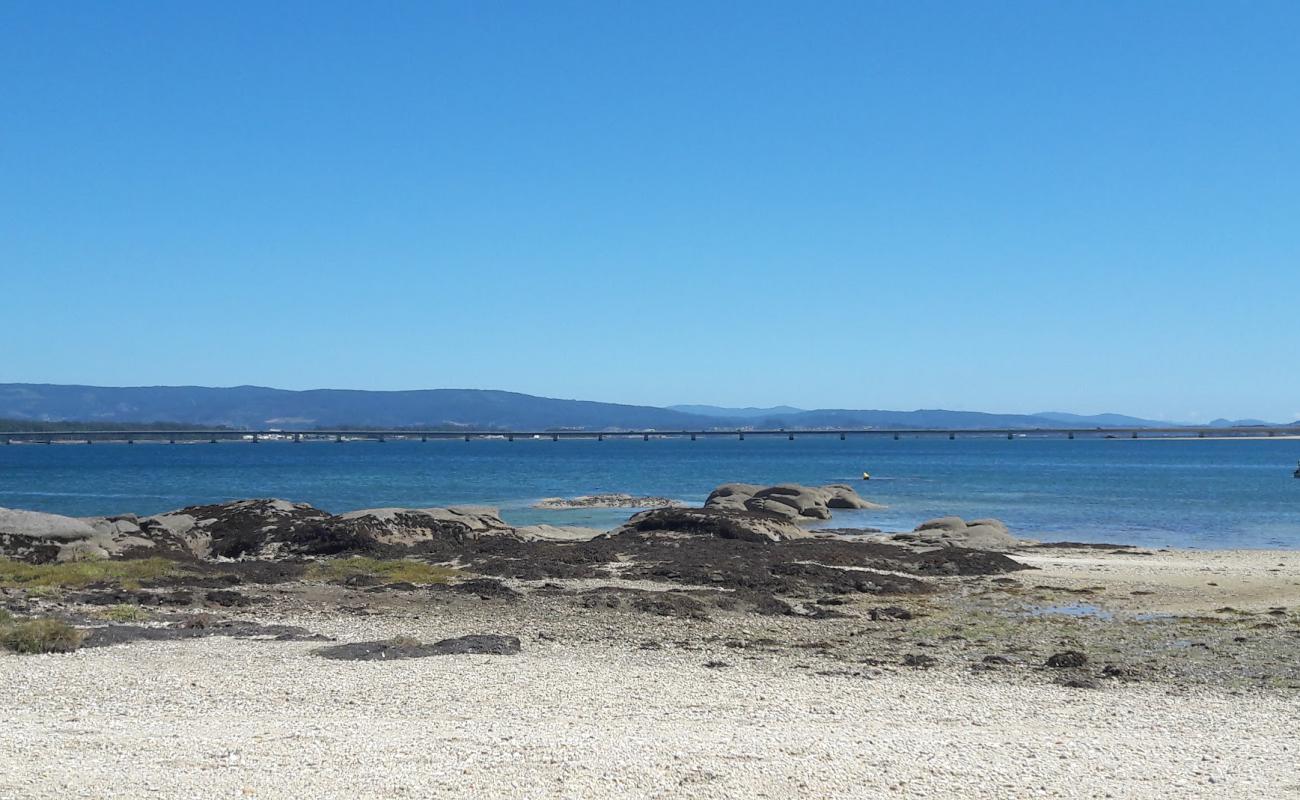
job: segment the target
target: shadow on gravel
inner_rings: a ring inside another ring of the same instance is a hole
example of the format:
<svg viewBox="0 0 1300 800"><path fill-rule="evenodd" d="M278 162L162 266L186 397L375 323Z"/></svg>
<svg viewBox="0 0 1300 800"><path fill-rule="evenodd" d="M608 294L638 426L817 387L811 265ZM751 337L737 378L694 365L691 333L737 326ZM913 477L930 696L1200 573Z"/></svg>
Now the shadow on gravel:
<svg viewBox="0 0 1300 800"><path fill-rule="evenodd" d="M427 645L413 639L405 638L344 644L316 649L313 654L329 659L355 661L395 660L446 655L469 655L476 654L499 655L512 655L520 653L520 643L517 637L492 634L479 634L447 639Z"/></svg>
<svg viewBox="0 0 1300 800"><path fill-rule="evenodd" d="M282 625L262 625L254 623L231 621L212 621L198 619L162 627L127 625L114 625L90 629L81 647L101 647L141 641L168 641L194 639L217 636L278 641L332 641L329 637L313 633L301 627Z"/></svg>

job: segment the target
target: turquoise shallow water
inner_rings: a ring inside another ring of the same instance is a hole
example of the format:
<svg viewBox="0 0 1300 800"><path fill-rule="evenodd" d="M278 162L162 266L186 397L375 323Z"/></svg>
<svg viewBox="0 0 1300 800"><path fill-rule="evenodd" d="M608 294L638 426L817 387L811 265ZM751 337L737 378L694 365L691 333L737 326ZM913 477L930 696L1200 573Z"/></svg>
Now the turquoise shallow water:
<svg viewBox="0 0 1300 800"><path fill-rule="evenodd" d="M1300 455L1300 440L1147 440L970 438L966 440L808 437L791 442L783 439L517 441L407 441L335 443L40 445L0 446L0 505L66 514L152 513L197 503L267 495L308 502L333 512L380 506L494 505L512 522L611 526L627 517L628 511L537 511L528 506L538 498L617 491L701 501L713 486L727 481L824 483L851 482L867 497L890 506L884 511L836 512L835 525L905 530L934 515L999 516L1021 536L1162 546L1300 548L1300 481L1291 476ZM864 469L873 473L871 482L859 481Z"/></svg>

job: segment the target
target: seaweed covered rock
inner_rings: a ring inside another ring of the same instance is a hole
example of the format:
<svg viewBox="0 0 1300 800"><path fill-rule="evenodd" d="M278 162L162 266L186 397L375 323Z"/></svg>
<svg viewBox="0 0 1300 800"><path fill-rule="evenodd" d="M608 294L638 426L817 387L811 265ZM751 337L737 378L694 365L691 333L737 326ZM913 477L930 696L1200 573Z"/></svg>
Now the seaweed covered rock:
<svg viewBox="0 0 1300 800"><path fill-rule="evenodd" d="M271 498L260 498L189 507L141 519L139 523L141 537L158 549L175 549L178 545L197 558L219 558L266 557L277 553L272 544L290 538L299 530L322 522L330 518L326 512L306 504Z"/></svg>
<svg viewBox="0 0 1300 800"><path fill-rule="evenodd" d="M710 508L700 509L658 509L635 514L622 526L609 534L612 538L627 537L642 537L665 538L707 536L725 539L736 539L754 542L774 542L807 537L809 533L795 525L784 515L771 512Z"/></svg>

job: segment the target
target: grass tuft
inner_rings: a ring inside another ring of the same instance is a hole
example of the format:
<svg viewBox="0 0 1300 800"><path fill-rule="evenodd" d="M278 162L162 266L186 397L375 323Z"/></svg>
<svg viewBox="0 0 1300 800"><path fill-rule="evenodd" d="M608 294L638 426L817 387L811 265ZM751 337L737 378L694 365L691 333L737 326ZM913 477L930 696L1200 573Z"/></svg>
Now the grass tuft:
<svg viewBox="0 0 1300 800"><path fill-rule="evenodd" d="M22 654L65 653L76 651L87 633L60 621L42 618L10 623L0 627L0 646Z"/></svg>
<svg viewBox="0 0 1300 800"><path fill-rule="evenodd" d="M185 573L176 562L157 557L137 560L93 560L44 564L33 564L0 558L0 587L24 589L47 588L79 588L98 582L115 583L127 589L139 588L140 581L160 578Z"/></svg>
<svg viewBox="0 0 1300 800"><path fill-rule="evenodd" d="M151 619L151 613L137 605L126 603L112 606L100 612L99 616L107 620L117 622L137 622Z"/></svg>
<svg viewBox="0 0 1300 800"><path fill-rule="evenodd" d="M441 584L460 574L458 570L410 560L385 560L366 557L352 557L317 562L307 572L309 578L321 580L343 580L356 576L369 576L389 582L407 582L415 584Z"/></svg>

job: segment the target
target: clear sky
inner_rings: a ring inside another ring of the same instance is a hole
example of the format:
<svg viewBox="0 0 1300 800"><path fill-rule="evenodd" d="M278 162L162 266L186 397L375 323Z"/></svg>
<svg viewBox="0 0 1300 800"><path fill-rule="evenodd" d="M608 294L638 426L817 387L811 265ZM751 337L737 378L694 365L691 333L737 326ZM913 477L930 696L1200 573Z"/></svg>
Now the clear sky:
<svg viewBox="0 0 1300 800"><path fill-rule="evenodd" d="M1289 421L1300 416L1300 6L1287 2L600 2L0 2L0 381L371 388L476 387L624 402L1131 413L1173 419L1252 416Z"/></svg>

